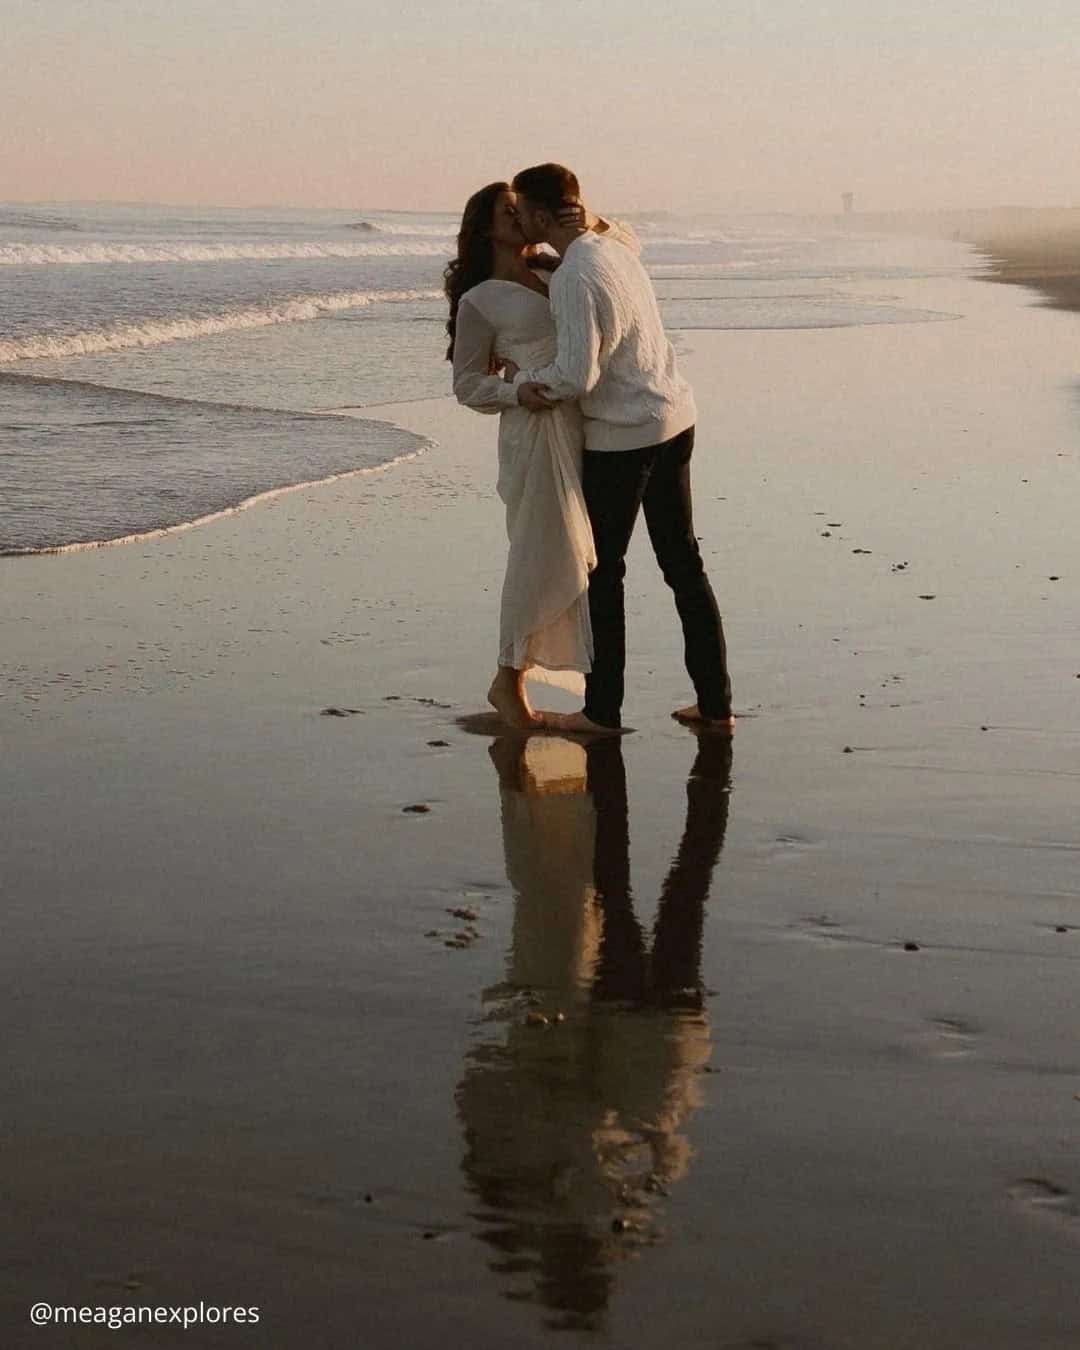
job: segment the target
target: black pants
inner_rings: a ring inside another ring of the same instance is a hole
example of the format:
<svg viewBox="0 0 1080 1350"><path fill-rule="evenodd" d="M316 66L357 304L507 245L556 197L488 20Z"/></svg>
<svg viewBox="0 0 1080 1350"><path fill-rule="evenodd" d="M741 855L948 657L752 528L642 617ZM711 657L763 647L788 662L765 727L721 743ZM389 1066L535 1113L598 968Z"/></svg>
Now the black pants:
<svg viewBox="0 0 1080 1350"><path fill-rule="evenodd" d="M594 723L619 728L624 694L625 646L624 559L639 511L643 507L651 542L665 580L672 590L683 630L686 667L695 690L698 706L704 716L722 718L731 714L731 692L722 622L693 531L689 465L694 443L693 426L667 442L629 451L585 451L583 458L583 489L595 541L598 563L589 580L589 604L595 647L592 672L587 676L584 712Z"/></svg>

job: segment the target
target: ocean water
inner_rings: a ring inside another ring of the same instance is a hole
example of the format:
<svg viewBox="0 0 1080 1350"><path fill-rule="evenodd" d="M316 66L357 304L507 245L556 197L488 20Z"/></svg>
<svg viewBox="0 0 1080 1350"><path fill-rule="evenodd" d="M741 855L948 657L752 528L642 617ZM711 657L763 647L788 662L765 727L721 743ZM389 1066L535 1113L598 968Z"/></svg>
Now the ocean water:
<svg viewBox="0 0 1080 1350"><path fill-rule="evenodd" d="M0 205L0 555L107 544L190 524L291 486L382 466L430 447L422 438L378 419L379 405L444 396L448 391L441 274L453 248L457 216L379 211L247 210L105 205ZM908 308L889 294L889 281L917 275L958 273L976 266L968 249L956 244L856 235L826 223L780 218L691 220L665 216L634 219L669 329L830 327L947 320L954 315Z"/></svg>

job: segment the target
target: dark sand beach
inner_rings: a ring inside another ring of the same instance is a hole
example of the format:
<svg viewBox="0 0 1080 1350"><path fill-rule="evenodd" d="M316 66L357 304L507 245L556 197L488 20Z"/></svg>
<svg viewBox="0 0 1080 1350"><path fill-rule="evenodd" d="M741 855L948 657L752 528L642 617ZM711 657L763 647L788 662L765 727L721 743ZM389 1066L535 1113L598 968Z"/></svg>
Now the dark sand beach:
<svg viewBox="0 0 1080 1350"><path fill-rule="evenodd" d="M1058 308L1077 309L1080 295L1080 232L1049 241L1040 237L990 237L979 243L991 257L995 279L1030 286L1047 293Z"/></svg>
<svg viewBox="0 0 1080 1350"><path fill-rule="evenodd" d="M992 266L991 279L1032 287L1045 295L1053 307L1075 311L1080 309L1080 211L1043 220L1042 213L1033 213L1033 218L1023 218L1011 224L989 225L984 229L973 232L973 241L988 257Z"/></svg>
<svg viewBox="0 0 1080 1350"><path fill-rule="evenodd" d="M727 625L739 723L733 743L699 740L667 715L688 697L673 609L640 530L629 563L629 737L603 746L492 736L474 728L492 656L505 536L493 489L495 426L441 399L379 410L440 444L394 468L288 494L186 534L79 554L5 561L0 569L0 811L4 832L3 1346L314 1347L700 1346L728 1350L1072 1350L1080 1341L1080 1060L1074 1010L1080 963L1080 720L1077 316L1034 304L1030 290L943 277L875 283L897 302L941 321L827 330L683 334L681 356L700 396L695 519ZM39 1300L70 1306L256 1306L258 1326L31 1328L27 1311Z"/></svg>

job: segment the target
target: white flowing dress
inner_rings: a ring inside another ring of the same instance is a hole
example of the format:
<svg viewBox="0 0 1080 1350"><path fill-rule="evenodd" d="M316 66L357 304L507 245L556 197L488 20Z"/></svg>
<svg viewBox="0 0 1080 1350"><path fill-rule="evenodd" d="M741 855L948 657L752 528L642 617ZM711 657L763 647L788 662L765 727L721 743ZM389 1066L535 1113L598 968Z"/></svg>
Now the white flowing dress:
<svg viewBox="0 0 1080 1350"><path fill-rule="evenodd" d="M516 403L516 391L492 371L493 360L510 359L523 369L549 363L556 354L556 334L546 295L515 282L491 278L470 289L460 298L454 344L454 394L460 403L478 412L500 414L497 493L505 504L509 549L500 610L499 665L527 671L527 677L582 693L593 650L587 598L588 576L596 562L591 529L581 487L582 417L575 402L560 402L550 411L532 412Z"/></svg>

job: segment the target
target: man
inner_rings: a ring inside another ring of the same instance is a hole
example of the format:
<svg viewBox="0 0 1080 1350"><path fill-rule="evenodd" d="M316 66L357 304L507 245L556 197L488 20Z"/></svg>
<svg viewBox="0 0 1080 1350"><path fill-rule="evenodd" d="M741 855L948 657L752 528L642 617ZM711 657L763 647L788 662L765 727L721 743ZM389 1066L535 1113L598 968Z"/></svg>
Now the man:
<svg viewBox="0 0 1080 1350"><path fill-rule="evenodd" d="M589 604L596 651L582 711L557 720L560 729L617 735L621 730L625 659L624 556L641 506L657 560L674 596L684 635L686 664L698 702L671 715L689 724L731 732L734 724L722 622L693 531L689 468L697 416L692 391L678 371L675 356L662 325L652 283L636 255L587 228L584 210L576 224L567 224L566 208L581 203L578 178L562 165L545 164L522 171L513 179L519 224L527 242L549 244L563 258L549 288L558 342L553 364L514 375L519 403L535 411L551 407L553 400L579 399L586 423L582 482L599 561L589 580Z"/></svg>

